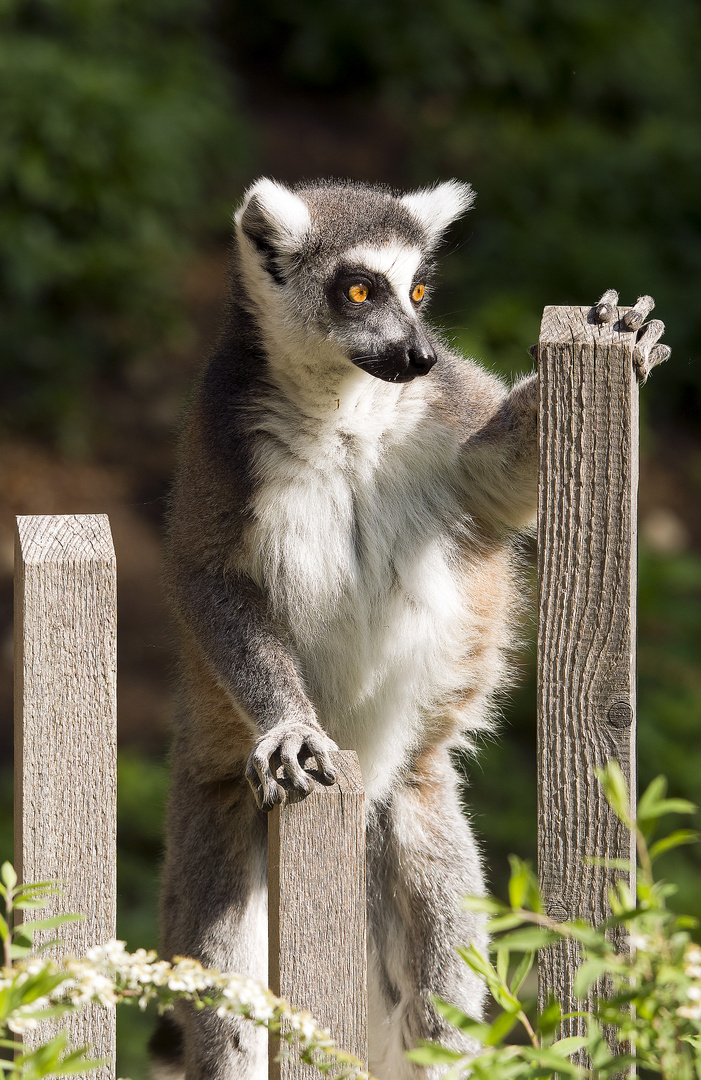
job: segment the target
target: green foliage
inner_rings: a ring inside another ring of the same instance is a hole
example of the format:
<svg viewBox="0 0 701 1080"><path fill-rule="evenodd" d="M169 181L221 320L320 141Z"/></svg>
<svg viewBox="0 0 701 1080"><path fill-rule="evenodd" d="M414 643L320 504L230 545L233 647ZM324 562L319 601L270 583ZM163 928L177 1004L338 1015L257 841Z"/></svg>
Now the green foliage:
<svg viewBox="0 0 701 1080"><path fill-rule="evenodd" d="M544 914L533 872L527 863L512 857L508 904L485 898L467 898L466 907L488 915L494 961L471 946L458 951L467 964L486 981L498 1008L491 1022L478 1022L445 1002L438 1003L441 1012L452 1024L476 1037L485 1047L474 1060L427 1042L408 1056L422 1065L451 1064L448 1079L469 1075L480 1080L529 1080L536 1077L571 1076L583 1080L621 1075L629 1064L668 1080L698 1080L701 1076L701 949L690 936L697 920L675 914L666 904L675 887L654 878L653 865L666 851L699 839L691 830L677 830L655 842L651 841L661 817L670 814L691 814L696 808L686 800L666 798L666 779L657 776L641 797L636 821L630 818L627 787L617 761L598 773L606 798L624 825L635 832L639 861L635 897L622 875L608 894L612 916L597 929L582 921L558 923ZM520 994L539 951L564 940L577 942L582 959L575 982L575 991L581 999L605 978L608 990L597 997L595 1011L563 1015L553 999L540 1011ZM580 1016L585 1034L559 1038L561 1021ZM516 1025L524 1030L526 1044L506 1042ZM619 940L625 930L625 945L618 950L611 940L614 930ZM629 865L616 863L611 869L629 872ZM612 1045L603 1032L614 1032Z"/></svg>
<svg viewBox="0 0 701 1080"><path fill-rule="evenodd" d="M4 136L0 154L0 287L4 333L2 372L5 395L13 395L13 415L4 421L58 435L65 444L74 445L86 423L86 394L94 373L108 369L129 347L142 346L157 328L161 334L176 314L168 280L194 226L206 222L204 207L218 177L241 157L242 133L231 108L228 80L205 33L205 0L159 0L144 5L136 0L4 0L0 7L0 122Z"/></svg>
<svg viewBox="0 0 701 1080"><path fill-rule="evenodd" d="M0 868L0 897L4 902L5 915L0 917L0 936L3 944L4 964L0 982L0 1049L15 1051L14 1058L0 1059L0 1069L5 1077L16 1077L22 1080L39 1080L43 1077L76 1074L95 1067L101 1063L90 1058L86 1048L73 1048L68 1045L66 1033L62 1031L31 1051L16 1053L19 1045L9 1038L9 1032L22 1033L35 1026L41 1019L60 1017L73 1010L71 1002L50 1002L51 997L66 982L66 975L53 970L49 964L39 961L29 965L22 963L32 954L35 958L57 942L48 940L39 948L33 943L35 931L55 928L82 917L74 914L22 921L13 927L14 913L44 908L48 896L57 895L58 891L49 881L18 886L16 872L8 861Z"/></svg>

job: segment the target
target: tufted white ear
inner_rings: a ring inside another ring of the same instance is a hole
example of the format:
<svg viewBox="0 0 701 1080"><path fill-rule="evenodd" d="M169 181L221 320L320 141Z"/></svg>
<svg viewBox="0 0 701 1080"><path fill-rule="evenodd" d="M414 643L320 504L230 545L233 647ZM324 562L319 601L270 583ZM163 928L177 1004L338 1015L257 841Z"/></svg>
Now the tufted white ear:
<svg viewBox="0 0 701 1080"><path fill-rule="evenodd" d="M450 180L429 188L420 189L403 196L400 201L419 221L423 227L431 244L436 243L450 223L471 207L476 196L470 184Z"/></svg>
<svg viewBox="0 0 701 1080"><path fill-rule="evenodd" d="M262 177L248 189L241 206L234 216L235 224L257 245L264 244L272 247L282 254L291 254L298 250L305 235L311 227L311 220L308 208L304 201L281 183Z"/></svg>

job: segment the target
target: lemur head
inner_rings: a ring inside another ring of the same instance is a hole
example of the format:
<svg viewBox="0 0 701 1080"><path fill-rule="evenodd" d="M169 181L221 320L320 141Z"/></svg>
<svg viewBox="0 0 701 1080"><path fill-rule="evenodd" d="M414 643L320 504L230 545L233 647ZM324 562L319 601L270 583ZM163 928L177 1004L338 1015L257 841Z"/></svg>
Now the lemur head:
<svg viewBox="0 0 701 1080"><path fill-rule="evenodd" d="M422 321L422 311L430 291L434 252L447 226L471 205L474 197L469 185L451 181L399 196L386 189L352 183L323 182L291 188L268 179L260 179L247 192L235 218L239 254L240 282L261 326L276 325L284 335L305 338L315 355L326 352L387 382L405 382L428 372L436 361L436 353Z"/></svg>

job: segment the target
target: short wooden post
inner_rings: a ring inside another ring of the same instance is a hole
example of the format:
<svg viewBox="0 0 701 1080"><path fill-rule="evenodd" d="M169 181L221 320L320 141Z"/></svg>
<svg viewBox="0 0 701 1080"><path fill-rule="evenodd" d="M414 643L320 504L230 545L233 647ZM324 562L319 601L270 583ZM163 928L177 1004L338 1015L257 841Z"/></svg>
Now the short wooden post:
<svg viewBox="0 0 701 1080"><path fill-rule="evenodd" d="M275 808L269 815L268 844L269 871L269 978L271 989L295 1007L308 1009L331 1033L341 1047L367 1063L367 991L364 792L356 753L344 750L331 754L338 781L331 788L315 782L314 791L301 801ZM278 1041L270 1039L270 1080L308 1080L313 1071L288 1056L277 1062Z"/></svg>
<svg viewBox="0 0 701 1080"><path fill-rule="evenodd" d="M62 894L52 899L45 915L67 912L81 913L85 917L60 929L61 946L53 948L53 955L83 955L88 948L114 938L116 906L116 577L114 552L107 516L29 516L17 518L15 578L15 860L20 882L57 880ZM61 1022L74 1046L86 1045L107 1062L95 1075L104 1080L114 1077L115 1012L95 1006ZM41 1028L25 1038L30 1047L46 1036Z"/></svg>
<svg viewBox="0 0 701 1080"><path fill-rule="evenodd" d="M547 913L557 920L581 917L597 925L610 913L607 894L617 874L586 862L588 856L635 860L634 838L622 827L602 796L594 771L612 758L618 759L629 786L632 810L636 791L635 731L636 689L636 528L638 457L638 389L631 358L635 335L623 328L618 318L610 325L595 324L588 308L545 308L539 342L540 414L538 681L539 796L538 809L539 876ZM572 989L579 956L574 944L562 944L541 957L539 972L541 1005L552 993L566 1012L577 1008ZM582 1022L573 1019L563 1024L563 1034L581 1034Z"/></svg>

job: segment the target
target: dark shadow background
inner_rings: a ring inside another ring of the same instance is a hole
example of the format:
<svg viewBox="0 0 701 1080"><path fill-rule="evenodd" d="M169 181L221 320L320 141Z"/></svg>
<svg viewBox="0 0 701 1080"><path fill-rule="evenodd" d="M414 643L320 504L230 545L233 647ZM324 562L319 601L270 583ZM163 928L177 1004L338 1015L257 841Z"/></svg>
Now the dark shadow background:
<svg viewBox="0 0 701 1080"><path fill-rule="evenodd" d="M262 172L288 181L328 174L406 187L453 176L471 181L479 194L475 208L448 238L433 317L450 328L458 345L509 376L526 369L544 305L591 302L612 285L629 304L641 293L653 293L674 354L642 391L640 612L640 783L663 771L676 795L701 798L701 478L699 281L701 268L701 9L694 0L618 0L436 0L428 6L377 0L362 7L332 0L234 2L181 0L7 0L0 11L0 289L2 308L0 459L0 826L4 858L11 853L11 592L13 516L18 513L108 512L119 565L120 887L119 932L131 947L156 945L155 902L167 776L164 761L169 702L169 635L159 587L160 530L181 404L217 329L231 211L246 185ZM525 649L521 689L505 702L503 733L469 768L466 802L482 835L494 888L503 888L507 852L535 856L535 735L532 651ZM668 856L664 871L680 885L678 903L701 914L698 847ZM123 1013L119 1074L142 1078L144 1024Z"/></svg>

